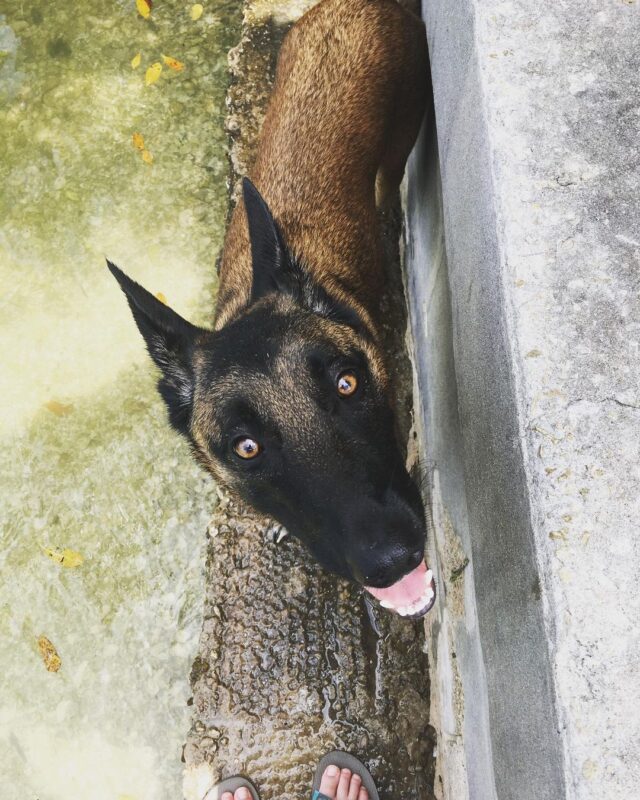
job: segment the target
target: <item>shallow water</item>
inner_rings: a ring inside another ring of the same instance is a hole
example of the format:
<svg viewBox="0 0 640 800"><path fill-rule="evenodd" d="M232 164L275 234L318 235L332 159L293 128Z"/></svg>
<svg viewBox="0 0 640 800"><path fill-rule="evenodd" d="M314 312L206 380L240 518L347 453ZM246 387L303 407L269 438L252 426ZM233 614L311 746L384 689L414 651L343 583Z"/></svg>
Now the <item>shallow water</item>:
<svg viewBox="0 0 640 800"><path fill-rule="evenodd" d="M216 499L214 486L192 463L186 446L169 429L153 386L154 376L123 297L104 265L105 254L193 321L206 322L213 306L215 260L223 232L227 206L225 136L222 123L227 76L226 55L238 36L237 2L208 2L200 21L189 18L190 3L155 2L150 21L140 18L132 1L101 5L89 2L4 0L0 20L0 281L0 576L0 798L160 800L180 796L181 748L188 717L188 674L201 624L203 531ZM145 86L144 71L164 53L186 64L180 73L165 67L157 84ZM47 672L36 647L39 635L48 636L63 662L59 672ZM48 558L42 547L71 548L85 557L81 566L66 569ZM133 133L141 133L154 162L147 165L132 142ZM141 65L133 70L130 61L140 51Z"/></svg>

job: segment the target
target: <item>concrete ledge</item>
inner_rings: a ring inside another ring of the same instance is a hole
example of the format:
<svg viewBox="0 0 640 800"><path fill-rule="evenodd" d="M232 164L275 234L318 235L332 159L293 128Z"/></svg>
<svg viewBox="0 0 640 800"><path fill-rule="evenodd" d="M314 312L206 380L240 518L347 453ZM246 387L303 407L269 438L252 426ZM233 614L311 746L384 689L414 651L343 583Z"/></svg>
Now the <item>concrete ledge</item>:
<svg viewBox="0 0 640 800"><path fill-rule="evenodd" d="M438 141L426 129L412 159L406 189L407 252L406 265L423 454L431 477L435 560L441 585L440 606L431 623L432 711L439 734L439 797L504 799L615 798L637 794L640 740L637 710L640 706L638 618L638 408L640 404L637 366L640 319L637 274L640 246L635 216L640 190L637 169L639 7L622 3L573 7L566 3L544 3L432 0L422 6L428 28Z"/></svg>

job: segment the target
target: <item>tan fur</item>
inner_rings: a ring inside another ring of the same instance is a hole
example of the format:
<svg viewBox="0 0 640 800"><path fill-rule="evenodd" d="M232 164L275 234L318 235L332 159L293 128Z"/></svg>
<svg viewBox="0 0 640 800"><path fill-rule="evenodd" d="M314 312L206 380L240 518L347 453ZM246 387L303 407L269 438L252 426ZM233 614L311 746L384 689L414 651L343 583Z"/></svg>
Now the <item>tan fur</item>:
<svg viewBox="0 0 640 800"><path fill-rule="evenodd" d="M256 160L250 177L264 197L280 227L287 246L331 295L355 309L376 339L379 327L379 299L383 286L382 253L376 206L396 191L424 113L428 64L424 27L418 18L403 9L395 0L323 0L303 16L284 39L279 58L275 84L260 137ZM241 199L234 211L227 234L221 262L220 283L215 327L218 331L245 306L250 295L252 279L250 248L244 205Z"/></svg>
<svg viewBox="0 0 640 800"><path fill-rule="evenodd" d="M318 316L301 320L298 328L280 351L269 375L248 373L240 368L232 370L222 379L213 384L197 381L194 400L194 413L191 425L191 433L196 457L224 485L232 487L234 475L210 455L208 444L211 435L223 435L214 411L241 386L246 395L251 397L252 405L263 417L271 420L273 424L311 458L317 460L324 448L324 426L316 404L308 376L297 368L307 342L330 341L346 352L351 348L361 349L367 358L374 382L387 389L388 376L378 352L372 344L361 339L351 328ZM285 313L294 305L291 299L283 297L278 299L274 311ZM196 364L196 374L201 368Z"/></svg>

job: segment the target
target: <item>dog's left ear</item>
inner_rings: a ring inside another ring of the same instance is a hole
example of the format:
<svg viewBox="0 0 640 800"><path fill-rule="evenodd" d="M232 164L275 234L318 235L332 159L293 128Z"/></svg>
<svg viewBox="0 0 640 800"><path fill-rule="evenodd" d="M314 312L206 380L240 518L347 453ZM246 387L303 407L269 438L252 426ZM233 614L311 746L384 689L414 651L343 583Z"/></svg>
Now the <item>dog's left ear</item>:
<svg viewBox="0 0 640 800"><path fill-rule="evenodd" d="M197 337L206 332L187 321L130 278L115 265L107 260L108 267L125 294L137 326L144 339L150 356L163 373L158 383L158 389L168 408L170 421L174 428L186 435L188 431L193 397L194 381L192 358L193 350Z"/></svg>
<svg viewBox="0 0 640 800"><path fill-rule="evenodd" d="M252 276L251 305L271 292L290 293L292 288L291 264L277 225L267 204L253 183L246 176L242 182L243 197L247 219L251 249L253 278Z"/></svg>
<svg viewBox="0 0 640 800"><path fill-rule="evenodd" d="M253 183L246 177L242 181L243 196L247 219L251 249L253 278L250 304L255 303L266 295L273 292L289 294L303 307L310 311L358 329L362 327L361 321L351 308L331 297L290 254L283 240L276 222L266 202Z"/></svg>

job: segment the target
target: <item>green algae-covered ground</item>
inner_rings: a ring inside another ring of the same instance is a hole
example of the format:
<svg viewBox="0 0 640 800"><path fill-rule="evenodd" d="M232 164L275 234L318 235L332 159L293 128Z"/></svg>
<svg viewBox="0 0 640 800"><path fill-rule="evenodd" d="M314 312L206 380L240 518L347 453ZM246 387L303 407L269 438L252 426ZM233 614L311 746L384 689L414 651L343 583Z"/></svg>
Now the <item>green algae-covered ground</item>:
<svg viewBox="0 0 640 800"><path fill-rule="evenodd" d="M191 20L189 3L155 1L150 19L140 18L133 1L110 3L4 0L0 20L0 422L0 764L3 798L153 800L180 796L180 747L187 724L188 674L201 621L203 531L215 501L215 488L191 461L186 445L170 431L154 389L154 375L123 297L103 264L106 255L188 317L206 323L213 307L214 263L221 241L227 205L225 137L222 124L227 76L226 54L237 38L237 3L208 2L199 21ZM84 555L82 566L66 569L48 558L41 547L70 548ZM186 64L180 73L165 67L157 83L145 86L145 69L165 54ZM63 663L58 673L45 670L36 641L43 634L53 642ZM154 162L148 166L131 141L140 132ZM130 61L139 51L142 64L133 70Z"/></svg>

